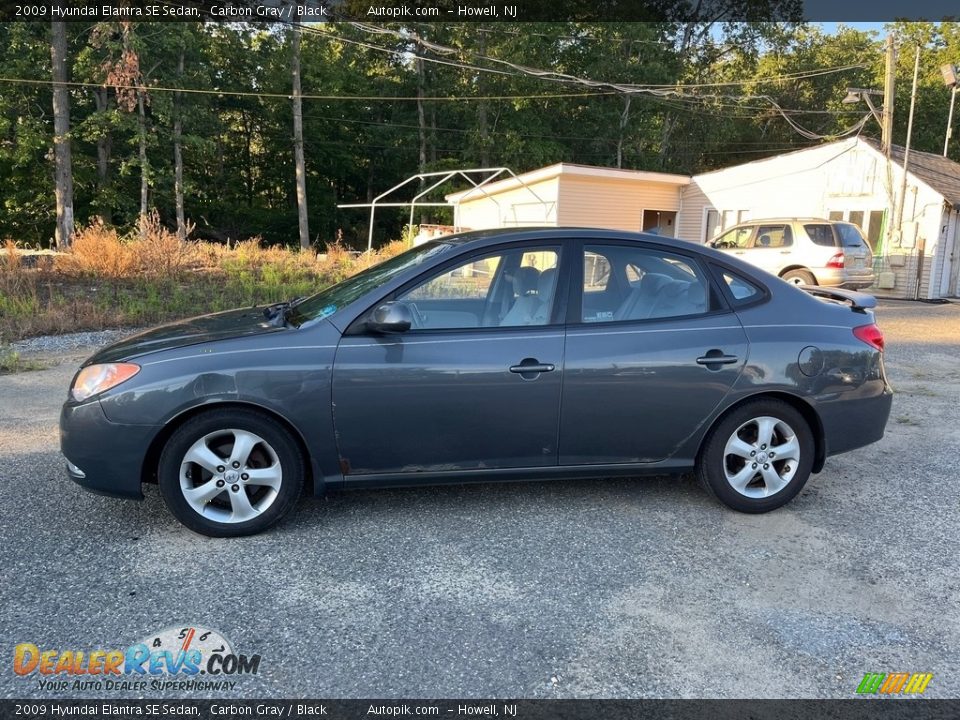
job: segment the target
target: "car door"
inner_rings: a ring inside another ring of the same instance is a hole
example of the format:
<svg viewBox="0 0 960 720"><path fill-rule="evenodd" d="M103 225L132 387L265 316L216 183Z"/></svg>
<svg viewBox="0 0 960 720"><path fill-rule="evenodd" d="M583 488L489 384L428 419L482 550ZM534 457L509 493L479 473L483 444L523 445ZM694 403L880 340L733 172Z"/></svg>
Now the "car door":
<svg viewBox="0 0 960 720"><path fill-rule="evenodd" d="M724 233L710 243L711 247L735 255L748 259L749 250L754 233L754 226L750 225L744 226L737 226Z"/></svg>
<svg viewBox="0 0 960 720"><path fill-rule="evenodd" d="M335 429L344 476L556 466L564 339L562 294L557 293L561 246L541 243L513 247L460 260L406 286L387 298L407 305L415 318L410 331L382 336L364 330L364 315L352 324L340 342L334 363L332 387Z"/></svg>
<svg viewBox="0 0 960 720"><path fill-rule="evenodd" d="M789 223L773 223L757 225L752 247L742 257L752 264L774 275L778 275L783 268L793 264L794 246L792 230Z"/></svg>
<svg viewBox="0 0 960 720"><path fill-rule="evenodd" d="M661 246L609 242L590 242L582 247L583 254L606 256L612 272L625 277L625 291L618 309L608 318L584 314L579 296L584 282L573 277L566 346L560 434L560 465L574 465L653 462L665 459L708 418L729 391L745 365L748 349L747 337L735 315L723 305L705 270L693 257Z"/></svg>

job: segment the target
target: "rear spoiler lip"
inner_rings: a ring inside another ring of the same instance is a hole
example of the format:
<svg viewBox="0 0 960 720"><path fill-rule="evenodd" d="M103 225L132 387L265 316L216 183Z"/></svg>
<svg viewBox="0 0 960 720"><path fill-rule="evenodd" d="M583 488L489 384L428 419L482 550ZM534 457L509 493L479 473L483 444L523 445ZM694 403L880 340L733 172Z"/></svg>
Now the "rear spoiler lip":
<svg viewBox="0 0 960 720"><path fill-rule="evenodd" d="M863 313L867 310L875 308L877 303L876 298L871 295L855 291L838 288L806 285L802 284L797 287L811 295L825 298L836 301L849 302L854 311Z"/></svg>

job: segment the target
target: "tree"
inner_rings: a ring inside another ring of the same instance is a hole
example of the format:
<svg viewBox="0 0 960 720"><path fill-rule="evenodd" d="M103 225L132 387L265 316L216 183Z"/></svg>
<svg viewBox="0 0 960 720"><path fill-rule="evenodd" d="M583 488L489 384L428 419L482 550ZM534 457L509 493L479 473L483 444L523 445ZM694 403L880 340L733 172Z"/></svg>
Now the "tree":
<svg viewBox="0 0 960 720"><path fill-rule="evenodd" d="M296 173L298 218L300 246L302 250L310 249L310 241L308 223L308 216L303 133L300 64L300 24L302 8L300 0L296 0L295 25L291 30L292 34L291 43L291 65L293 101L294 147Z"/></svg>
<svg viewBox="0 0 960 720"><path fill-rule="evenodd" d="M56 219L56 229L55 240L58 250L69 247L74 226L72 161L71 152L69 92L66 83L68 82L66 28L64 22L55 21L51 22L51 51L53 87L54 136Z"/></svg>

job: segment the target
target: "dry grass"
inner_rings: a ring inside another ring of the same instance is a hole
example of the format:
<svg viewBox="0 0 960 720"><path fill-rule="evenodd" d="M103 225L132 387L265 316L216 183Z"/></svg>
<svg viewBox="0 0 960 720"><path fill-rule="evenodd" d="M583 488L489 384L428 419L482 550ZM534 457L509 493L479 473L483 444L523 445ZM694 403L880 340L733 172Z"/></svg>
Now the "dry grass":
<svg viewBox="0 0 960 720"><path fill-rule="evenodd" d="M231 246L177 239L153 214L141 219L140 226L124 236L98 219L74 233L71 252L38 263L37 268L23 268L12 241L6 243L7 253L0 258L0 343L35 335L143 325L246 305L270 303L311 294L406 249L406 243L395 242L370 255L353 253L335 242L319 260L314 253L262 246L258 239L246 240Z"/></svg>

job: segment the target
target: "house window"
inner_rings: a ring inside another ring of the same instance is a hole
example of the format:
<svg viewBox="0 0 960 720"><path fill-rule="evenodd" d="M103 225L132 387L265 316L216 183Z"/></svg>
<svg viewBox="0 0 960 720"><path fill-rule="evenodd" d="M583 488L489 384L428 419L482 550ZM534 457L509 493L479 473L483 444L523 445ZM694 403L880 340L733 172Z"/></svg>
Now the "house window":
<svg viewBox="0 0 960 720"><path fill-rule="evenodd" d="M849 222L858 226L862 231L864 228L864 211L850 211L849 216Z"/></svg>
<svg viewBox="0 0 960 720"><path fill-rule="evenodd" d="M834 221L843 221L843 211L830 211L828 217L829 220Z"/></svg>
<svg viewBox="0 0 960 720"><path fill-rule="evenodd" d="M722 228L725 229L732 227L748 218L749 212L748 210L724 210L722 216Z"/></svg>
<svg viewBox="0 0 960 720"><path fill-rule="evenodd" d="M704 235L701 242L708 243L713 239L717 232L718 228L719 214L715 209L709 208L705 210Z"/></svg>

